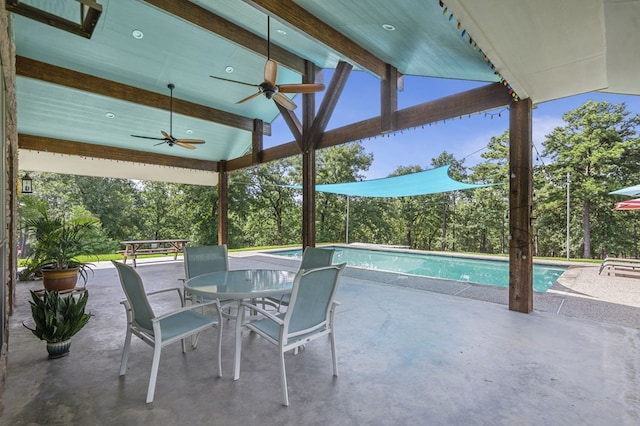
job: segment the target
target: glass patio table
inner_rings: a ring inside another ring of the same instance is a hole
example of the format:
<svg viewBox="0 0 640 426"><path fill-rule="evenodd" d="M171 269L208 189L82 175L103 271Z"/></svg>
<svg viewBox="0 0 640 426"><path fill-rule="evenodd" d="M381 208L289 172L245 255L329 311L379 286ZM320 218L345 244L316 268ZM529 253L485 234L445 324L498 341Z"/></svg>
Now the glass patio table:
<svg viewBox="0 0 640 426"><path fill-rule="evenodd" d="M234 370L234 380L238 380L240 359L239 358L243 317L240 307L240 301L250 299L256 299L271 296L276 296L291 293L293 283L296 273L284 270L252 269L241 270L221 271L200 275L187 280L184 285L185 290L197 296L209 299L232 300L237 302L238 315L236 319L235 335Z"/></svg>

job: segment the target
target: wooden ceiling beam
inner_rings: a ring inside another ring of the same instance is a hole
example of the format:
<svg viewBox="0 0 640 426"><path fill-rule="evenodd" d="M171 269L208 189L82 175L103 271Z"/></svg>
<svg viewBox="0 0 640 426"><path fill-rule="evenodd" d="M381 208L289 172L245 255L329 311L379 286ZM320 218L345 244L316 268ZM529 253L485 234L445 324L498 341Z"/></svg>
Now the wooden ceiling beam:
<svg viewBox="0 0 640 426"><path fill-rule="evenodd" d="M397 127L398 131L440 121L460 117L510 105L513 99L506 88L500 83L493 83L485 86L400 110L396 112ZM322 134L318 148L325 148L381 135L381 116L379 116L327 131ZM273 161L301 153L297 142L293 141L265 150L262 155L263 162ZM244 156L227 162L230 171L247 167L251 165L251 157Z"/></svg>
<svg viewBox="0 0 640 426"><path fill-rule="evenodd" d="M344 61L340 61L337 66L334 74L327 88L316 116L313 121L309 136L310 142L313 147L317 147L320 137L325 130L331 117L353 67L352 65Z"/></svg>
<svg viewBox="0 0 640 426"><path fill-rule="evenodd" d="M18 148L22 149L86 157L155 165L197 170L218 172L218 163L213 161L206 161L175 156L162 155L144 151L140 151L71 141L26 134L18 134Z"/></svg>
<svg viewBox="0 0 640 426"><path fill-rule="evenodd" d="M168 96L71 70L20 56L16 56L16 75L31 78L96 94L159 109L170 110L170 97ZM173 103L173 112L184 115L252 132L254 127L253 119L216 109L174 98ZM265 123L263 128L264 134L271 135L271 127L269 123Z"/></svg>
<svg viewBox="0 0 640 426"><path fill-rule="evenodd" d="M6 10L16 13L45 24L71 33L89 39L91 38L102 12L102 6L92 0L79 0L81 15L77 21L69 20L62 16L47 12L44 8L35 7L19 0L6 0Z"/></svg>
<svg viewBox="0 0 640 426"><path fill-rule="evenodd" d="M145 2L182 19L203 29L218 35L242 47L266 58L268 53L267 40L231 22L207 9L201 7L188 0L145 0ZM304 59L278 46L271 44L269 53L272 58L286 67L304 75ZM266 28L267 20L265 19L264 23Z"/></svg>
<svg viewBox="0 0 640 426"><path fill-rule="evenodd" d="M379 78L385 78L386 63L374 55L316 17L309 12L292 1L274 0L244 0L248 3L270 15L275 16L291 25L352 61L359 66L371 72Z"/></svg>
<svg viewBox="0 0 640 426"><path fill-rule="evenodd" d="M509 105L513 100L507 89L500 83L493 83L488 85L403 109L396 112L397 131L424 125L502 107ZM371 119L365 120L340 128L325 132L320 141L319 148L323 148L381 135L381 116Z"/></svg>
<svg viewBox="0 0 640 426"><path fill-rule="evenodd" d="M283 106L276 102L276 106L279 110L281 115L299 146L302 146L302 125L300 121L293 111L289 110Z"/></svg>

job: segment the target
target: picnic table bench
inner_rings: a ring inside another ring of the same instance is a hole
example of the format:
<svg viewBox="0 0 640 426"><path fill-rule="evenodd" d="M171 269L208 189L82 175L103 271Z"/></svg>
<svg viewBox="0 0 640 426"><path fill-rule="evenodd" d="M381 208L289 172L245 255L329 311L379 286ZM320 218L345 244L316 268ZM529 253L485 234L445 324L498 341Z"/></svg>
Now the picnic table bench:
<svg viewBox="0 0 640 426"><path fill-rule="evenodd" d="M184 247L190 241L185 239L167 239L165 240L143 240L121 241L121 244L125 246L125 250L120 250L117 252L123 255L123 263L126 263L128 258L131 258L133 262L133 266L137 267L136 260L139 255L148 254L174 254L173 259L176 260L178 253L182 253Z"/></svg>
<svg viewBox="0 0 640 426"><path fill-rule="evenodd" d="M636 278L640 278L640 259L628 258L605 258L600 266L599 273L600 275L606 269L609 276L613 271L613 275L631 277Z"/></svg>

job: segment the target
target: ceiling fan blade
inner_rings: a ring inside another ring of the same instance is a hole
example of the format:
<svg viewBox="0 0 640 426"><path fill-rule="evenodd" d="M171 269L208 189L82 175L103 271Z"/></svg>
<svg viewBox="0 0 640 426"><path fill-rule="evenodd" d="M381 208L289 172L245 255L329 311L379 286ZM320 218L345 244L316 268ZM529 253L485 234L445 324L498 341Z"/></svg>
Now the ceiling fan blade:
<svg viewBox="0 0 640 426"><path fill-rule="evenodd" d="M163 141L159 143L155 144L154 145L154 146L158 146L163 144L168 143L168 141L163 139Z"/></svg>
<svg viewBox="0 0 640 426"><path fill-rule="evenodd" d="M293 101L283 94L279 92L278 92L274 94L272 99L279 104L285 108L291 111L292 111L297 108L297 106Z"/></svg>
<svg viewBox="0 0 640 426"><path fill-rule="evenodd" d="M135 135L130 135L133 137L148 139L156 140L160 140L164 141L165 139L166 138L151 137Z"/></svg>
<svg viewBox="0 0 640 426"><path fill-rule="evenodd" d="M230 79L214 76L210 75L210 77L216 79L229 82L240 84L253 87L257 87L259 85L244 82Z"/></svg>
<svg viewBox="0 0 640 426"><path fill-rule="evenodd" d="M237 102L236 103L236 104L240 104L248 101L261 95L263 93L261 92L257 92Z"/></svg>
<svg viewBox="0 0 640 426"><path fill-rule="evenodd" d="M269 85L274 86L277 78L277 64L274 60L268 59L265 65L264 76L264 81L269 84Z"/></svg>
<svg viewBox="0 0 640 426"><path fill-rule="evenodd" d="M190 149L192 150L196 148L196 147L188 143L178 140L176 142L177 145L182 147L185 148Z"/></svg>
<svg viewBox="0 0 640 426"><path fill-rule="evenodd" d="M204 140L196 139L176 139L176 143L180 143L197 144L204 144L205 142Z"/></svg>
<svg viewBox="0 0 640 426"><path fill-rule="evenodd" d="M285 84L278 86L278 90L283 93L313 93L321 91L325 89L325 84Z"/></svg>
<svg viewBox="0 0 640 426"><path fill-rule="evenodd" d="M171 135L168 133L164 131L161 131L162 135L163 135L165 140L173 142L175 142L176 139Z"/></svg>

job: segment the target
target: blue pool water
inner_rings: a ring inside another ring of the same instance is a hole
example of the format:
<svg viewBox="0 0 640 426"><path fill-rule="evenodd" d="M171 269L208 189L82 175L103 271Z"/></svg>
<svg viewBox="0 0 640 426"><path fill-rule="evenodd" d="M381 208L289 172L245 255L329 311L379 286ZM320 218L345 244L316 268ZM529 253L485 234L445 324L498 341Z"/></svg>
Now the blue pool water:
<svg viewBox="0 0 640 426"><path fill-rule="evenodd" d="M489 260L421 253L416 253L345 247L335 246L334 263L341 263L345 262L349 265L371 269L403 273L438 278L504 287L508 287L509 277L509 265L507 260ZM535 292L544 292L554 284L566 268L558 266L535 264L533 268L533 284ZM270 252L272 254L289 257L302 258L302 249Z"/></svg>

